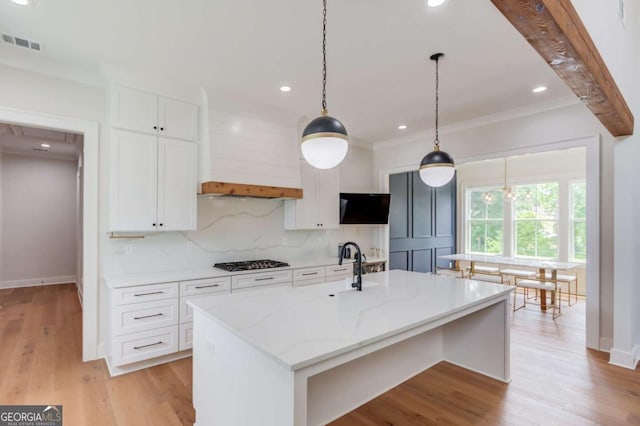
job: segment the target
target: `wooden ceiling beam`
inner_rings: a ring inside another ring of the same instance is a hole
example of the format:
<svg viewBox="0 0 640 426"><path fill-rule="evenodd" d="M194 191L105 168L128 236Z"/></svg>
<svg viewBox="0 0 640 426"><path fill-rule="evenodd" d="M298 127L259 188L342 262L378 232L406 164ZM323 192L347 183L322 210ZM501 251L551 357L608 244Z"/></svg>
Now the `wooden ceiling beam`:
<svg viewBox="0 0 640 426"><path fill-rule="evenodd" d="M634 117L594 43L570 0L490 0L542 57L557 74L586 105L614 137L632 135L634 127Z"/></svg>

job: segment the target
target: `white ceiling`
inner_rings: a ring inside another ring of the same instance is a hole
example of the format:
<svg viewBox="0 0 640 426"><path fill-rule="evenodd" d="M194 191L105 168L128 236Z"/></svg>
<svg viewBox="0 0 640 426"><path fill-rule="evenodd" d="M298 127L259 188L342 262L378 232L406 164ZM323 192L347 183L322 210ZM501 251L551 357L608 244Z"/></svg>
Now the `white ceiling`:
<svg viewBox="0 0 640 426"><path fill-rule="evenodd" d="M10 153L66 159L77 159L82 150L83 136L79 134L60 132L60 131L0 123L0 150L6 153ZM41 144L47 144L51 147L42 147Z"/></svg>
<svg viewBox="0 0 640 426"><path fill-rule="evenodd" d="M28 64L45 72L54 61L67 67L70 74L98 72L104 66L113 66L140 75L152 76L209 89L290 114L293 119L316 116L320 109L322 0L316 0L127 0L35 0L34 7L20 7L7 0L0 0L0 32L41 42L43 51L37 52L0 42L0 57L5 63ZM573 94L488 0L450 0L440 8L427 8L425 0L328 0L328 112L344 121L350 134L362 142L371 143L404 135L396 127L402 122L410 127L405 133L433 128L434 66L427 56L439 50L447 54L441 63L441 125L567 97ZM539 83L550 87L546 93L534 95L530 90ZM278 90L284 83L294 88L288 95Z"/></svg>

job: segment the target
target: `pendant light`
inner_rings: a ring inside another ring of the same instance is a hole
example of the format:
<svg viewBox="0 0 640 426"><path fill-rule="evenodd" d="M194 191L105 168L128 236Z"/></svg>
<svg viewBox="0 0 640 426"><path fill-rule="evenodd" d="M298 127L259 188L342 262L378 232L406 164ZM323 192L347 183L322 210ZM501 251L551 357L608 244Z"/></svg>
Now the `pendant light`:
<svg viewBox="0 0 640 426"><path fill-rule="evenodd" d="M507 157L505 157L504 162L504 185L503 189L504 195L504 199L506 202L511 201L515 201L517 197L517 193L513 192L511 186L508 185L507 178L508 174L507 167Z"/></svg>
<svg viewBox="0 0 640 426"><path fill-rule="evenodd" d="M439 73L438 66L439 60L445 55L442 53L436 53L429 58L435 62L436 66L435 117L435 132L434 147L433 151L427 154L421 161L419 173L421 178L424 183L432 187L439 187L448 183L453 177L455 173L454 161L448 153L440 150L439 143L438 123L439 101Z"/></svg>
<svg viewBox="0 0 640 426"><path fill-rule="evenodd" d="M322 92L322 104L321 115L310 122L305 128L302 134L301 147L303 156L308 163L312 166L319 169L329 169L335 167L345 158L348 148L348 137L346 129L342 123L337 119L328 115L326 99L326 82L327 78L326 51L327 1L323 0L323 34L322 53L323 57Z"/></svg>

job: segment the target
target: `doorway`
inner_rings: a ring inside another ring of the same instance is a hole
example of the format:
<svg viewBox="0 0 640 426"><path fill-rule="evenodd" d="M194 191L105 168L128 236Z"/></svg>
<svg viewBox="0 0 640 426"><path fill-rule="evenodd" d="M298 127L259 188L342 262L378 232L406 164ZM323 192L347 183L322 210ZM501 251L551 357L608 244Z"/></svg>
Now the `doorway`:
<svg viewBox="0 0 640 426"><path fill-rule="evenodd" d="M84 141L82 153L82 252L82 299L83 303L82 320L82 356L83 362L99 358L98 343L98 242L99 216L98 205L99 183L98 179L99 149L99 126L98 122L65 117L0 107L0 122L15 125L33 127L75 133L82 135Z"/></svg>

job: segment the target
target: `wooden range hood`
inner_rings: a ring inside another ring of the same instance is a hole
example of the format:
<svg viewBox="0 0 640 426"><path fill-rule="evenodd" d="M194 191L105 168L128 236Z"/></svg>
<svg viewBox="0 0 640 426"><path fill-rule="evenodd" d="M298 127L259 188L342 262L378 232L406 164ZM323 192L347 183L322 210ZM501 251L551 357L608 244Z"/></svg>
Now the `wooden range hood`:
<svg viewBox="0 0 640 426"><path fill-rule="evenodd" d="M245 197L266 198L273 199L273 198L296 199L301 199L303 196L303 190L299 188L280 187L256 185L223 182L211 181L202 183L201 195L220 195Z"/></svg>

